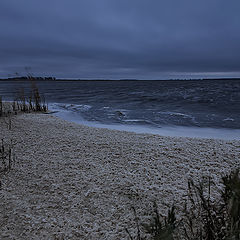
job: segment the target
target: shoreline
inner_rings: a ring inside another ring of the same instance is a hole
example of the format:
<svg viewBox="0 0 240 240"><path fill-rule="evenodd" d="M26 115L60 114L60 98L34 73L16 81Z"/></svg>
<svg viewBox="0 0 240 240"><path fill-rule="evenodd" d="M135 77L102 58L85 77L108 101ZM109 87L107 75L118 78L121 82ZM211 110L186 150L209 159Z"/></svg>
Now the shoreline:
<svg viewBox="0 0 240 240"><path fill-rule="evenodd" d="M4 219L0 226L0 238L37 239L126 239L126 226L132 232L135 228L133 221L134 217L131 207L135 205L138 215L144 219L145 212L149 212L153 201L156 201L163 214L166 210L166 205L174 201L179 208L186 193L188 179L200 180L202 176L211 176L216 183L226 173L239 167L240 149L240 140L223 140L182 137L164 137L159 135L145 134L138 134L130 132L90 127L66 121L48 114L23 114L12 117L12 130L8 130L3 121L0 126L0 137L9 141L13 138L17 160L14 169L3 178L2 183L0 210L0 219Z"/></svg>
<svg viewBox="0 0 240 240"><path fill-rule="evenodd" d="M160 136L173 137L184 137L204 139L234 140L240 140L240 129L228 128L207 127L189 126L167 125L152 126L148 126L143 124L134 124L114 123L103 123L95 121L90 121L86 120L82 117L80 112L77 113L68 109L63 107L63 105L67 106L71 105L73 107L79 106L75 104L59 103L49 103L49 110L53 112L53 115L61 119L71 122L90 127L101 128L122 131L131 132L139 134L151 134ZM142 120L140 118L135 120L126 120L126 122L130 121L134 122L135 121L137 122ZM62 104L62 107L57 106Z"/></svg>
<svg viewBox="0 0 240 240"><path fill-rule="evenodd" d="M240 129L222 128L201 127L187 126L167 125L163 125L160 127L150 127L142 125L136 125L114 124L107 124L91 121L84 120L80 115L77 118L72 112L57 110L52 107L52 115L64 120L70 122L90 127L121 131L130 132L138 134L146 134L162 136L167 137L182 137L204 139L231 140L235 140L240 141Z"/></svg>

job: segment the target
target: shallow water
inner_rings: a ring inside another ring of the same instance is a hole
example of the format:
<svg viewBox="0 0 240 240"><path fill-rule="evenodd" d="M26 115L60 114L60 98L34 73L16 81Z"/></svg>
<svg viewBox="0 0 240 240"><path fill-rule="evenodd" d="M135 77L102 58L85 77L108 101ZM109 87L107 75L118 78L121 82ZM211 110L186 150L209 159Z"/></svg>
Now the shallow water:
<svg viewBox="0 0 240 240"><path fill-rule="evenodd" d="M166 130L166 135L187 135L215 137L217 136L230 138L234 138L238 137L240 128L240 80L216 80L174 81L170 80L168 81L44 81L36 83L40 90L44 95L51 109L59 111L62 117L70 119L74 121L96 126L102 126L115 129L140 131L163 134ZM19 89L24 88L27 93L30 86L29 82L23 81L0 81L0 93L4 98L4 100L12 100L17 96Z"/></svg>
<svg viewBox="0 0 240 240"><path fill-rule="evenodd" d="M142 133L155 134L163 136L183 137L200 138L218 139L231 140L240 140L240 129L215 128L195 127L187 126L189 127L183 126L170 126L164 125L161 127L155 127L150 125L138 124L133 125L119 124L106 124L100 123L96 121L87 121L80 116L76 113L63 110L61 110L54 113L54 115L63 119L69 121L88 126L93 127L104 128L116 130L133 132L138 133ZM59 110L52 105L50 107L52 111Z"/></svg>

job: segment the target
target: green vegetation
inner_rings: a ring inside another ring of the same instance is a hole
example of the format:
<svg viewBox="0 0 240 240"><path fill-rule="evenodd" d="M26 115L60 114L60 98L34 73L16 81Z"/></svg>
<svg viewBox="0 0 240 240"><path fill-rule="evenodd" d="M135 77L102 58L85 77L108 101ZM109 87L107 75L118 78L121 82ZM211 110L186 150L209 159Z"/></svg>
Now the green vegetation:
<svg viewBox="0 0 240 240"><path fill-rule="evenodd" d="M139 221L136 215L136 210L134 210L135 217L135 221L137 225L137 236L132 236L127 228L126 230L131 240L138 240L149 239L145 236L150 236L150 239L157 240L172 240L176 239L197 240L236 240L240 239L240 179L239 170L235 170L222 178L223 190L219 194L219 198L215 199L211 196L212 183L210 177L207 184L203 181L196 184L191 179L188 183L188 198L182 212L178 212L178 220L176 217L174 206L169 209L167 217L162 217L158 211L157 204L154 202L154 209L150 223L141 224L143 230L140 232Z"/></svg>
<svg viewBox="0 0 240 240"><path fill-rule="evenodd" d="M24 89L21 89L16 99L13 103L13 108L21 111L22 112L46 112L48 109L45 100L44 95L41 95L37 86L35 78L31 76L28 77L28 78L31 85L31 90L29 94L27 95L25 94Z"/></svg>
<svg viewBox="0 0 240 240"><path fill-rule="evenodd" d="M12 129L12 116L22 112L47 112L48 109L45 100L44 96L40 94L38 88L36 84L35 78L29 76L28 78L31 85L31 91L27 96L22 88L21 90L16 98L13 102L4 103L2 98L0 95L0 124L5 123L9 131ZM10 144L6 144L2 138L0 146L0 190L1 188L1 181L3 176L11 170L14 162L15 162L15 158L14 154L12 140Z"/></svg>
<svg viewBox="0 0 240 240"><path fill-rule="evenodd" d="M14 153L13 144L11 140L10 144L6 144L2 138L2 140L0 144L0 191L1 189L1 180L3 176L4 175L9 172L12 168L15 162L15 157Z"/></svg>
<svg viewBox="0 0 240 240"><path fill-rule="evenodd" d="M1 95L0 98L0 117L4 117L10 119L11 115L15 114L15 115L20 112L47 112L48 108L45 100L44 95L40 94L36 83L36 79L32 76L28 76L28 79L31 85L31 89L30 93L26 94L23 88L20 90L14 101L9 104L4 104Z"/></svg>

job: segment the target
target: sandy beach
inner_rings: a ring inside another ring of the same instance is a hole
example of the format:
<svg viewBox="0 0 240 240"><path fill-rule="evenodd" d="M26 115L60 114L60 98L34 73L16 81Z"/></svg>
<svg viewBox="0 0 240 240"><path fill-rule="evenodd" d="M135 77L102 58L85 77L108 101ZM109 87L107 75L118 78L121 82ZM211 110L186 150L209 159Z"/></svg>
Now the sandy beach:
<svg viewBox="0 0 240 240"><path fill-rule="evenodd" d="M0 138L7 142L12 139L15 145L16 162L13 170L3 177L0 193L0 239L128 239L125 228L133 233L136 229L133 212L131 207L135 207L141 221L145 221L153 202L156 201L162 213L166 213L166 204L175 203L180 208L187 190L187 182L190 177L196 181L205 176L211 176L217 183L223 175L240 166L240 141L230 141L209 139L162 137L158 135L140 134L121 131L88 127L65 121L48 114L23 114L12 117L12 130L8 130L4 121L0 119Z"/></svg>

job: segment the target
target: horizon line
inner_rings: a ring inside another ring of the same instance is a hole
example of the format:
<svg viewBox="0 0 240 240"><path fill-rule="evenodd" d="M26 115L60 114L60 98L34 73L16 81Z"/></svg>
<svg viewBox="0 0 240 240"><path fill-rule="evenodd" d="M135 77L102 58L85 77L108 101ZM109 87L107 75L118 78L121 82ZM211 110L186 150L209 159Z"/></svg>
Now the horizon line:
<svg viewBox="0 0 240 240"><path fill-rule="evenodd" d="M159 79L146 79L126 78L114 79L94 78L58 78L51 76L46 76L42 77L38 76L15 76L17 77L0 78L0 81L15 80L26 80L30 77L32 77L38 80L43 81L182 81L201 80L199 81L206 80L240 80L240 77L224 77L218 78L214 77L206 78L179 78Z"/></svg>

